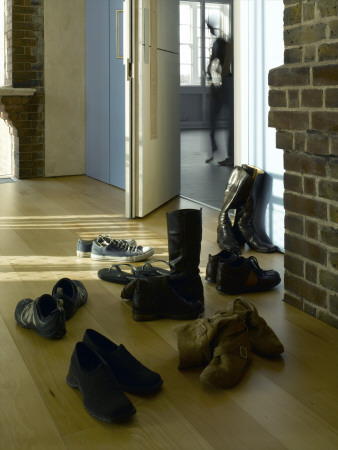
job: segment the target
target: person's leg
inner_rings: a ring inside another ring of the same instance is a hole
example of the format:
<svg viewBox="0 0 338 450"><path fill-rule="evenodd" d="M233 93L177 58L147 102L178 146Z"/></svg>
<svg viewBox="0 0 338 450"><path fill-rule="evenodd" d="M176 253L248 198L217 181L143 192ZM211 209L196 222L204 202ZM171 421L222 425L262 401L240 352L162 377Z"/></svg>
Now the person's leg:
<svg viewBox="0 0 338 450"><path fill-rule="evenodd" d="M234 155L234 125L233 102L233 78L226 78L225 83L221 86L223 87L222 92L223 106L226 111L227 120L228 124L227 129L227 136L226 143L225 158L217 163L220 165L229 166L233 165Z"/></svg>

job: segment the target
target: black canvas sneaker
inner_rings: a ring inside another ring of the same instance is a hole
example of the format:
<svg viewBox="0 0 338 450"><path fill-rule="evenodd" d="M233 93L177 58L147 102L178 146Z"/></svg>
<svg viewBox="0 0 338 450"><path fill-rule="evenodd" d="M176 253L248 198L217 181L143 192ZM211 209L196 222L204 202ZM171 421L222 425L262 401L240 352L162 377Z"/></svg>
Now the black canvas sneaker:
<svg viewBox="0 0 338 450"><path fill-rule="evenodd" d="M126 241L112 239L110 243L107 245L98 241L93 241L91 252L91 258L94 260L116 261L125 262L132 262L141 261L146 259L152 256L154 252L153 248L133 245L128 244Z"/></svg>
<svg viewBox="0 0 338 450"><path fill-rule="evenodd" d="M34 329L37 333L46 338L53 339L57 339L62 337L66 334L65 317L65 312L63 308L63 301L45 293L34 301L31 299L22 299L17 305L15 311L15 319L20 326L24 328Z"/></svg>
<svg viewBox="0 0 338 450"><path fill-rule="evenodd" d="M78 239L77 248L77 257L82 257L80 258L86 257L90 258L91 256L91 252L93 241L94 240L86 240ZM110 235L109 234L105 234L103 235L99 235L95 241L99 242L102 245L108 245L111 243L112 239ZM136 241L133 239L115 239L127 243L128 245L135 246L137 245Z"/></svg>

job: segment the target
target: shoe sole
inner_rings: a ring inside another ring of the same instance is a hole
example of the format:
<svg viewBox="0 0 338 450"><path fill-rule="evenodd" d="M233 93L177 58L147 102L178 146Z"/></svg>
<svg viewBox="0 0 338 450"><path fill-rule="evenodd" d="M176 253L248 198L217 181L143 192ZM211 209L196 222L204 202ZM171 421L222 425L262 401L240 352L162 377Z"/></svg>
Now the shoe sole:
<svg viewBox="0 0 338 450"><path fill-rule="evenodd" d="M108 423L115 422L123 421L123 420L127 419L137 412L135 408L134 408L128 412L117 416L108 417L104 417L100 416L94 412L86 405L85 401L85 397L80 385L78 384L77 379L72 369L70 367L68 374L66 378L66 381L69 386L73 388L79 389L82 395L82 400L84 407L89 414L93 417L97 419Z"/></svg>
<svg viewBox="0 0 338 450"><path fill-rule="evenodd" d="M142 261L150 257L154 254L154 251L150 251L141 255L130 256L122 257L115 257L107 255L98 255L91 253L91 259L98 261L111 261L116 262L114 261L121 262L133 262Z"/></svg>
<svg viewBox="0 0 338 450"><path fill-rule="evenodd" d="M268 291L276 287L280 282L280 281L276 283L269 287L251 287L245 288L245 287L237 289L233 289L225 288L219 285L216 285L216 290L220 292L226 293L231 295L235 295L244 293L253 292L263 292Z"/></svg>
<svg viewBox="0 0 338 450"><path fill-rule="evenodd" d="M31 329L37 332L39 335L48 339L61 339L66 333L66 329L58 330L57 332L49 333L44 333L38 330L35 326L25 325L22 324L17 321L18 325L23 328L27 329Z"/></svg>
<svg viewBox="0 0 338 450"><path fill-rule="evenodd" d="M91 256L91 252L84 252L77 250L77 257L82 258L90 258Z"/></svg>
<svg viewBox="0 0 338 450"><path fill-rule="evenodd" d="M145 313L132 309L132 316L133 320L138 321L148 321L155 320L159 318L164 318L176 320L189 320L198 318L199 315L203 312L204 312L204 307L201 308L201 309L193 313L188 314L184 315L180 315L167 313Z"/></svg>
<svg viewBox="0 0 338 450"><path fill-rule="evenodd" d="M26 329L30 329L35 331L39 335L48 339L61 339L66 333L66 328L64 327L60 328L56 331L50 332L44 332L38 329L35 325L25 324L21 322L19 316L15 310L15 319L18 325L23 328Z"/></svg>

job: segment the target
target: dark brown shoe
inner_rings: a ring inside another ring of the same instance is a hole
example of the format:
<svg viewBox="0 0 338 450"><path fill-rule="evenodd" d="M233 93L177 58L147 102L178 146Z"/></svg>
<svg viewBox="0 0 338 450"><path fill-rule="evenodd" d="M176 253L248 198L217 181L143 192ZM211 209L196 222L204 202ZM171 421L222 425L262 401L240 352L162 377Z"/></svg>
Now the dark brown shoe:
<svg viewBox="0 0 338 450"><path fill-rule="evenodd" d="M256 258L252 256L248 258L240 257L231 262L223 261L219 262L216 280L216 290L231 294L238 294L248 292L253 292L270 290L279 284L281 280L279 273L273 270L263 270L260 268Z"/></svg>
<svg viewBox="0 0 338 450"><path fill-rule="evenodd" d="M217 254L213 255L209 254L208 261L206 269L206 274L205 279L210 282L216 283L216 279L219 262L222 260L225 261L230 262L237 258L241 252L236 247L230 250L223 250Z"/></svg>
<svg viewBox="0 0 338 450"><path fill-rule="evenodd" d="M148 321L163 317L178 320L183 320L196 319L204 310L204 305L200 302L189 302L179 294L171 284L171 280L170 276L157 276L159 277L137 279L125 286L121 293L122 299L132 300L132 316L135 321Z"/></svg>

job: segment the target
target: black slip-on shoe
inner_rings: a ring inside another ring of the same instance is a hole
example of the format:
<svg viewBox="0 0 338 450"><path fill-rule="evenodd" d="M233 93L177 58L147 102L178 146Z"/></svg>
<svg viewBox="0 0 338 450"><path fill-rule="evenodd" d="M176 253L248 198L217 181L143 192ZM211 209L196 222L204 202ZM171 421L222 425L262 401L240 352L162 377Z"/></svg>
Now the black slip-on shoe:
<svg viewBox="0 0 338 450"><path fill-rule="evenodd" d="M136 412L135 407L123 392L110 367L102 362L102 361L84 342L78 342L75 347L71 359L69 371L66 378L67 384L81 391L84 406L89 414L98 419L107 422L121 421L127 419Z"/></svg>
<svg viewBox="0 0 338 450"><path fill-rule="evenodd" d="M52 292L52 296L63 300L63 305L65 312L66 316L66 320L70 319L74 315L78 308L86 302L88 298L88 294L86 289L82 282L75 280L71 280L68 278L62 278L57 282L53 288Z"/></svg>
<svg viewBox="0 0 338 450"><path fill-rule="evenodd" d="M17 305L15 311L15 318L18 324L23 328L34 329L37 333L46 338L53 339L58 339L64 336L66 332L65 319L65 313L62 300L53 298L50 294L45 294L34 300L28 298L21 300Z"/></svg>
<svg viewBox="0 0 338 450"><path fill-rule="evenodd" d="M142 394L151 393L159 389L163 382L159 374L147 368L132 355L129 352L123 345L117 345L101 334L91 329L87 329L84 334L83 339L84 343L101 358L101 360L109 366L113 372L122 389L128 392Z"/></svg>

